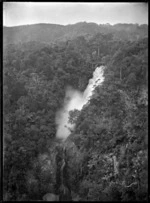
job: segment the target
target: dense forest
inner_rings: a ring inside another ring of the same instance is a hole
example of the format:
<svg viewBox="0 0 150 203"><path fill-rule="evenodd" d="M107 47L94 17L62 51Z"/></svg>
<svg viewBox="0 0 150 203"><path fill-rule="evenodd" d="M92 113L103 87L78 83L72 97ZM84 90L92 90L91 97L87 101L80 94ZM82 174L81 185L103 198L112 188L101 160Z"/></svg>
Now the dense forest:
<svg viewBox="0 0 150 203"><path fill-rule="evenodd" d="M59 200L86 201L143 201L148 199L148 103L148 40L145 25L128 25L129 29L123 32L123 28L127 26L121 24L112 26L108 25L103 26L108 32L101 32L99 26L95 32L91 32L89 38L89 32L85 31L86 24L82 25L78 31L70 24L66 30L60 29L65 35L56 32L49 35L49 29L43 29L40 34L50 36L54 35L56 41L58 36L64 38L55 44L51 44L51 40L45 37L46 41L42 40L40 36L34 38L35 34L32 30L32 36L27 34L28 40L24 39L21 44L17 42L23 38L20 32L25 34L24 26L19 28L15 27L6 29L13 29L13 32L9 31L9 37L17 35L10 35L15 32L21 37L16 37L17 41L7 39L5 44L5 35L4 35L3 58L3 150L4 163L3 166L3 197L5 201L17 201L42 200L43 196L48 193L59 195ZM85 90L92 75L96 67L104 64L104 81L101 85L96 87L91 98L89 103L83 107L81 111L74 111L70 112L70 122L74 122L76 126L74 130L64 142L56 138L56 133L57 127L55 121L56 112L61 108L64 100L66 88L68 85L82 92ZM65 188L69 191L67 197L63 195ZM65 37L71 35L69 30L73 30L72 39ZM73 26L79 27L80 23ZM65 166L62 164L65 160ZM59 28L61 26L53 26ZM17 29L21 30L19 33Z"/></svg>

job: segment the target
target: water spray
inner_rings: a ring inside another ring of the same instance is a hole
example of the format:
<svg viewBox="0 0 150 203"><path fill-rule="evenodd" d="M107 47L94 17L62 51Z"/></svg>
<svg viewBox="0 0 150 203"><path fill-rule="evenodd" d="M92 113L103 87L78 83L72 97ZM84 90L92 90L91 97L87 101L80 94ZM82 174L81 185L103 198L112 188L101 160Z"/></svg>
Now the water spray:
<svg viewBox="0 0 150 203"><path fill-rule="evenodd" d="M93 77L90 79L88 84L84 92L79 92L81 91L76 90L69 86L66 89L66 94L65 96L63 108L59 110L56 114L56 122L57 128L56 137L65 140L70 134L73 129L74 129L75 126L76 125L69 122L69 112L76 109L79 110L81 110L85 104L87 104L90 100L91 97L93 93L93 90L104 81L104 77L103 75L104 69L105 67L103 66L99 66L101 67L97 67L93 73Z"/></svg>

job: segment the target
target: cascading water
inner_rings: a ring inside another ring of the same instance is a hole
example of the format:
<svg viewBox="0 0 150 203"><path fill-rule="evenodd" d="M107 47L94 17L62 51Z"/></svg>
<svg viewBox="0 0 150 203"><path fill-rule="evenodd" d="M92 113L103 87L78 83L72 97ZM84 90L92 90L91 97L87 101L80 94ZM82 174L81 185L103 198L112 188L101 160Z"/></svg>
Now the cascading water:
<svg viewBox="0 0 150 203"><path fill-rule="evenodd" d="M75 126L75 124L71 124L69 121L69 111L77 109L77 110L81 110L85 104L87 104L91 97L96 86L100 85L104 80L103 72L105 67L103 66L99 66L101 67L97 67L93 73L93 78L89 80L89 85L88 83L87 87L83 93L74 89L70 87L67 87L66 92L65 98L64 100L64 104L63 108L59 110L56 114L56 120L57 130L56 137L58 138L62 138L64 141L70 134L72 129L73 130Z"/></svg>

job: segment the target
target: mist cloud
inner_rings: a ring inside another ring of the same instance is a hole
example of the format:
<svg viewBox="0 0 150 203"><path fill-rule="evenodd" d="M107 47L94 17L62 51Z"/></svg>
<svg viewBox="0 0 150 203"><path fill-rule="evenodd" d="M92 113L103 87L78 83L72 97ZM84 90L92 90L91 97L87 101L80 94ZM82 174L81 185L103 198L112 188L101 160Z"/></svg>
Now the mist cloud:
<svg viewBox="0 0 150 203"><path fill-rule="evenodd" d="M63 106L56 114L56 121L57 131L56 136L57 138L61 138L65 140L70 134L73 129L75 128L75 124L71 124L69 121L69 111L77 109L77 110L81 110L85 104L87 104L91 97L96 86L100 85L104 80L103 74L104 68L104 66L99 66L101 67L97 67L93 74L93 78L89 80L89 85L88 83L87 87L83 93L79 91L72 88L73 87L68 86L66 90L66 93Z"/></svg>

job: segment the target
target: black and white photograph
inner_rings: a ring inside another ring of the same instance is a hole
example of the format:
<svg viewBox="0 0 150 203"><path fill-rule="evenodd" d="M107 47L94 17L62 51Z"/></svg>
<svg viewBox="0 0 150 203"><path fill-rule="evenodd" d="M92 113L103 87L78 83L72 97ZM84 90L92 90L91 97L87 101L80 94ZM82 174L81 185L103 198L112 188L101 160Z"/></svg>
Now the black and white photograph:
<svg viewBox="0 0 150 203"><path fill-rule="evenodd" d="M87 201L112 202L121 201L147 202L149 197L148 188L148 5L148 1L134 2L41 2L20 1L13 2L3 1L2 6L3 17L2 32L2 49L3 53L2 62L3 91L2 98L3 102L2 117L3 140L2 153L2 201Z"/></svg>

